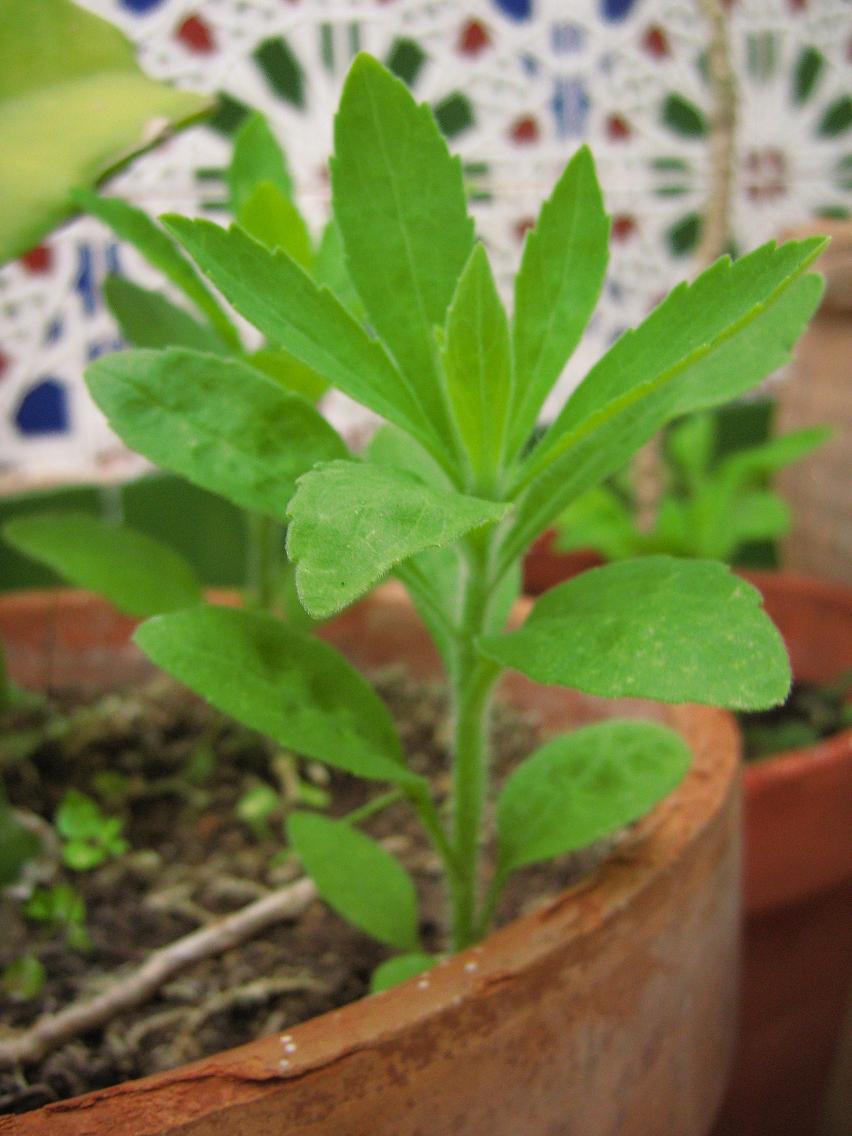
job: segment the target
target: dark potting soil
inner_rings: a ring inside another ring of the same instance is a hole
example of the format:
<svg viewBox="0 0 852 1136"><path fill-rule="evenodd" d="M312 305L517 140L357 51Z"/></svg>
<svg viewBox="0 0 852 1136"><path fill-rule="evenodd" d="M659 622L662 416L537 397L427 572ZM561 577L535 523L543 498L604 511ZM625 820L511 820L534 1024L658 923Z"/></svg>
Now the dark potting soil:
<svg viewBox="0 0 852 1136"><path fill-rule="evenodd" d="M27 1027L42 1015L98 993L154 950L287 883L299 874L298 864L283 855L282 818L304 792L315 803L328 792L330 816L348 813L382 789L281 752L273 744L217 714L187 691L159 676L140 689L106 697L87 709L67 702L19 713L0 742L0 762L12 804L51 821L69 788L92 796L105 814L121 817L129 850L90 871L73 872L60 864L57 848L29 867L44 887L70 883L85 900L89 949L69 947L63 930L25 918L21 899L0 896L0 972L25 953L37 957L47 976L39 996L24 998L0 991L0 1038ZM181 1064L286 1028L365 995L372 971L389 953L317 901L297 921L278 924L242 945L180 972L144 1005L67 1044L38 1063L0 1074L0 1112L18 1112ZM396 719L413 769L430 776L439 803L450 787L446 761L446 695L439 685L414 684L400 672L385 672L377 685ZM406 805L396 804L371 818L364 827L402 860L414 878L421 899L422 933L427 950L444 946L444 900L438 859ZM514 918L574 881L607 852L597 849L517 874L499 911L501 922ZM536 723L497 705L493 737L496 781L538 744ZM277 792L281 804L271 816L252 825L237 816L238 801L261 785Z"/></svg>
<svg viewBox="0 0 852 1136"><path fill-rule="evenodd" d="M758 713L739 713L738 718L743 737L744 755L747 761L759 760L787 750L815 745L820 741L852 726L852 671L830 684L794 683L789 696L783 705L772 710Z"/></svg>

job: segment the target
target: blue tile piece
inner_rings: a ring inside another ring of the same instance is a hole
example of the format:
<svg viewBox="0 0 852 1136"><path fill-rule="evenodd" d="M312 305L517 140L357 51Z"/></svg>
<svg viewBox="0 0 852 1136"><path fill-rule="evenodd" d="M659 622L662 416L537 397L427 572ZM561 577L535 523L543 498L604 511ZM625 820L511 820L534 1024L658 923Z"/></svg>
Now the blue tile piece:
<svg viewBox="0 0 852 1136"><path fill-rule="evenodd" d="M165 0L120 0L121 6L132 13L139 15L143 15L161 6Z"/></svg>
<svg viewBox="0 0 852 1136"><path fill-rule="evenodd" d="M95 314L98 300L93 268L93 260L91 246L82 244L78 247L78 269L74 284L75 289L81 297L84 312L88 315Z"/></svg>
<svg viewBox="0 0 852 1136"><path fill-rule="evenodd" d="M518 21L528 20L532 14L532 0L492 0L496 7L505 14Z"/></svg>
<svg viewBox="0 0 852 1136"><path fill-rule="evenodd" d="M38 436L52 434L67 433L70 428L70 419L67 390L63 383L53 378L46 378L35 385L24 395L15 414L14 421L19 432L26 436Z"/></svg>
<svg viewBox="0 0 852 1136"><path fill-rule="evenodd" d="M561 78L556 80L551 106L555 117L557 134L561 137L583 137L586 133L586 123L590 107L590 101L584 82L578 78Z"/></svg>
<svg viewBox="0 0 852 1136"><path fill-rule="evenodd" d="M586 37L584 29L579 25L568 22L554 23L551 29L551 45L555 54L575 54L583 49Z"/></svg>
<svg viewBox="0 0 852 1136"><path fill-rule="evenodd" d="M87 346L86 354L88 362L92 362L104 355L113 353L122 349L124 345L123 339L115 337L106 337L108 338L91 341Z"/></svg>
<svg viewBox="0 0 852 1136"><path fill-rule="evenodd" d="M121 275L123 271L121 266L120 247L117 243L111 243L107 246L105 256L107 269L110 274Z"/></svg>
<svg viewBox="0 0 852 1136"><path fill-rule="evenodd" d="M601 0L601 12L603 19L612 22L617 22L626 18L636 3L636 0Z"/></svg>
<svg viewBox="0 0 852 1136"><path fill-rule="evenodd" d="M44 340L44 344L47 345L57 342L61 337L63 333L63 321L61 317L57 316L49 323L45 331Z"/></svg>

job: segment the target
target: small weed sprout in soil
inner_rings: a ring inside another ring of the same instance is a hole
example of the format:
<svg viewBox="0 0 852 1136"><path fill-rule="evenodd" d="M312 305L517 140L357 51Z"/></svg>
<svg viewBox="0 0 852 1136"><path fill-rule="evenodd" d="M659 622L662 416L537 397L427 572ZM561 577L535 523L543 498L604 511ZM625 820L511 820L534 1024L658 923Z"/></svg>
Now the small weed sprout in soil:
<svg viewBox="0 0 852 1136"><path fill-rule="evenodd" d="M164 222L216 289L272 343L386 420L364 456L355 456L309 402L235 357L189 348L131 351L100 360L87 371L92 394L124 441L156 462L287 528L300 603L312 620L328 619L392 572L406 587L445 663L451 698L451 789L448 815L438 810L429 781L408 767L390 714L366 680L322 640L269 614L198 604L150 618L137 632L137 642L154 661L220 709L297 753L389 787L355 817L337 821L307 807L289 814L288 839L323 896L341 915L397 952L374 979L377 989L432 965L421 944L416 889L401 863L355 823L391 801L406 800L419 817L442 863L448 899L449 947L463 949L489 932L507 879L517 869L589 844L641 816L680 782L690 759L681 737L649 721L608 721L548 741L513 770L496 796L495 860L483 864L485 806L489 798L489 704L503 669L608 697L632 696L756 709L782 702L790 685L786 653L754 590L716 562L656 556L590 571L540 597L521 628L506 630L526 548L578 495L613 474L666 421L728 401L782 365L820 299L821 280L805 272L824 245L819 239L762 248L732 264L724 257L691 285L681 284L639 328L624 335L592 369L532 450L526 445L541 408L592 314L606 270L609 227L590 154L584 147L570 161L525 241L511 322L500 301L487 254L468 215L460 160L451 156L430 111L374 59L361 54L352 65L337 114L331 175L334 225L358 299L318 284L288 250L254 239L240 223L227 231L208 221L169 217Z"/></svg>

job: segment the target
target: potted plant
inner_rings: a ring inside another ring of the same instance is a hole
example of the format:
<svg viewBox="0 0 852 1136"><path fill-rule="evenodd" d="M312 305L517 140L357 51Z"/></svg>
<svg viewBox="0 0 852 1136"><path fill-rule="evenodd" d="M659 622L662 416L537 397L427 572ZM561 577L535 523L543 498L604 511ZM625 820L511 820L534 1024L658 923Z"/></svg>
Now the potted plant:
<svg viewBox="0 0 852 1136"><path fill-rule="evenodd" d="M790 679L783 647L754 590L716 563L659 557L599 569L560 586L507 627L526 547L574 496L612 472L671 416L728 399L781 363L819 300L820 281L806 272L822 242L768 246L732 264L723 258L690 287L683 286L596 366L531 452L525 446L540 408L591 314L604 275L608 226L590 155L584 148L568 164L525 244L511 326L467 213L460 163L451 157L430 112L372 58L359 55L347 77L335 125L334 214L370 330L281 250L270 250L240 229L172 217L165 223L228 301L282 349L388 420L363 458L352 455L309 403L237 360L186 349L128 351L99 361L87 372L90 391L124 440L155 461L244 506L284 520L301 603L316 621L334 617L392 571L408 592L447 675L453 705L449 817L438 809L431 785L407 765L388 715L346 656L368 663L387 656L376 629L407 645L414 666L428 658L422 632L395 598L344 611L319 638L265 614L200 603L154 616L134 636L148 657L221 709L314 759L390 788L417 815L443 869L448 901L447 944L430 948L421 941L416 896L403 864L349 821L302 809L289 816L288 837L322 899L395 952L374 977L375 996L229 1054L0 1124L0 1133L86 1125L138 1132L246 1132L271 1125L295 1132L443 1132L457 1130L705 1133L724 1082L734 981L737 876L735 764L724 717L697 707L652 712L673 727L629 717L591 723L596 712L582 696L539 694L560 722L589 723L548 740L509 775L496 798L493 859L483 860L489 775L486 720L493 690L504 669L520 672L515 698L536 682L575 688L590 696L759 707L783 700ZM519 868L576 848L638 821L628 845L571 898L561 895L538 912L489 935L507 881ZM23 1057L27 1037L0 1044L0 1061Z"/></svg>

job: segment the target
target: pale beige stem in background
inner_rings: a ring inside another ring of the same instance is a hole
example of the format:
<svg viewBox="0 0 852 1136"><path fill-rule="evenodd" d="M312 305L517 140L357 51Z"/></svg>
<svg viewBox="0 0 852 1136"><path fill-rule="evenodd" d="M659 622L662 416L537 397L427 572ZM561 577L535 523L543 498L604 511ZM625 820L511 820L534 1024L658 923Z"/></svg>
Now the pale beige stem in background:
<svg viewBox="0 0 852 1136"><path fill-rule="evenodd" d="M696 275L701 272L727 250L731 235L732 196L736 157L737 89L727 29L727 16L721 0L698 0L699 11L708 28L708 77L711 99L708 141L708 192L702 218L702 236L695 258ZM633 483L635 487L637 524L642 531L649 531L653 526L661 488L660 435L653 437L637 454L633 463Z"/></svg>
<svg viewBox="0 0 852 1136"><path fill-rule="evenodd" d="M708 143L708 195L703 213L702 236L696 258L696 269L700 272L726 251L731 237L732 194L735 174L737 111L738 96L727 26L728 18L721 0L697 0L709 30L708 53L708 78L711 96L711 106Z"/></svg>

